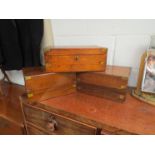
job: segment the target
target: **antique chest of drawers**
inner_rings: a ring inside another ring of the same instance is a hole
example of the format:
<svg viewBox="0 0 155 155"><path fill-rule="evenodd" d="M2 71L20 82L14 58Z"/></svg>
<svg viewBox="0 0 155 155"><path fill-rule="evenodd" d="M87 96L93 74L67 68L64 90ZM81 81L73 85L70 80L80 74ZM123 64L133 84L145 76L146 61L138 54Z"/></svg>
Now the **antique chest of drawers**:
<svg viewBox="0 0 155 155"><path fill-rule="evenodd" d="M130 74L130 68L128 67L110 66L106 66L106 68L105 72L93 72L77 73L77 90L84 93L97 96L99 97L103 97L109 99L119 102L121 102L125 101L128 85L128 81Z"/></svg>
<svg viewBox="0 0 155 155"><path fill-rule="evenodd" d="M76 74L74 73L47 73L43 67L37 67L35 68L25 68L23 71L25 82L25 86L28 98L31 100L43 100L54 97L69 94L75 92L76 82Z"/></svg>
<svg viewBox="0 0 155 155"><path fill-rule="evenodd" d="M83 48L79 47L81 48L54 48L46 52L45 53L45 67L47 72L75 72L94 71L104 71L106 66L107 53L107 49L105 48L92 47L85 48L87 47Z"/></svg>
<svg viewBox="0 0 155 155"><path fill-rule="evenodd" d="M109 135L144 134L155 134L155 107L151 106L147 104L137 100L128 93L124 104L116 104L112 101L102 98L98 98L98 97L85 94L78 92L76 92L71 94L63 96L53 98L39 102L38 101L32 102L27 99L26 95L21 96L21 101L24 113L26 129L28 134L54 134L63 135L78 134L83 135L81 134L87 135L92 134L90 135L97 134Z"/></svg>

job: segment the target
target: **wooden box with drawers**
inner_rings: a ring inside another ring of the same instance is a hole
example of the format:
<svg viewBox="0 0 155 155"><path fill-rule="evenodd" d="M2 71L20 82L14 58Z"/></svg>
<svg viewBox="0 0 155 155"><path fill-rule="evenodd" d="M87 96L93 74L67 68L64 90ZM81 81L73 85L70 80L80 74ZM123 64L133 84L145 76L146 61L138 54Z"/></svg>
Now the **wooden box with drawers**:
<svg viewBox="0 0 155 155"><path fill-rule="evenodd" d="M81 48L54 48L50 50L45 52L45 67L47 72L75 72L94 71L104 71L106 66L107 53L107 49L106 48L88 47L83 48L79 47Z"/></svg>
<svg viewBox="0 0 155 155"><path fill-rule="evenodd" d="M77 90L81 92L100 97L102 97L116 101L121 102L125 101L127 91L129 75L130 75L130 68L128 67L109 66L108 67L107 65L105 72L92 72L78 73L77 76Z"/></svg>
<svg viewBox="0 0 155 155"><path fill-rule="evenodd" d="M23 70L25 82L25 86L28 98L31 100L39 100L39 101L54 97L69 94L75 92L76 82L76 77L75 73L60 73L62 74L56 73L47 73L44 68L38 67L34 68L26 68Z"/></svg>

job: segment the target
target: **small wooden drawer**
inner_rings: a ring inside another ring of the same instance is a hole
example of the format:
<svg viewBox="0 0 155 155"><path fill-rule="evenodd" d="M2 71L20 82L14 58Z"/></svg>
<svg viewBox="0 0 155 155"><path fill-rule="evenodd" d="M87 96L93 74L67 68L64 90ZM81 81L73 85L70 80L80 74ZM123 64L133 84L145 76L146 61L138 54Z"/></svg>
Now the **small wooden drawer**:
<svg viewBox="0 0 155 155"><path fill-rule="evenodd" d="M35 108L31 106L27 105L24 105L24 110L26 121L26 122L31 123L37 126L43 130L47 131L50 134L67 135L71 134L76 135L92 135L97 134L97 130L98 131L96 127L86 124L70 118L54 113L49 112L41 109Z"/></svg>

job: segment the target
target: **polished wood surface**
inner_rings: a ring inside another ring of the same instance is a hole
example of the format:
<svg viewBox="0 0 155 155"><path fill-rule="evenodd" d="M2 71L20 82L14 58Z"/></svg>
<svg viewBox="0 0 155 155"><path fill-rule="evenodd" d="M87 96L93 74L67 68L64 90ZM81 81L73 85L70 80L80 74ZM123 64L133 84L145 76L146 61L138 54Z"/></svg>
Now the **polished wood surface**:
<svg viewBox="0 0 155 155"><path fill-rule="evenodd" d="M19 85L14 84L10 84L6 82L2 82L4 83L1 83L2 93L0 96L0 134L12 134L10 135L14 134L16 135L25 134L25 128L23 122L22 112L19 99L19 96L23 94L24 92L24 87Z"/></svg>
<svg viewBox="0 0 155 155"><path fill-rule="evenodd" d="M44 68L38 67L36 68L26 68L23 70L25 82L25 86L28 96L30 100L39 100L39 101L54 97L55 97L68 94L75 92L76 82L76 74L74 73L47 73Z"/></svg>
<svg viewBox="0 0 155 155"><path fill-rule="evenodd" d="M110 128L112 134L117 134L116 132L121 133L119 134L124 134L126 133L122 131L125 131L129 133L138 134L155 134L155 107L147 104L138 100L137 100L128 93L127 98L124 104L116 104L115 102L101 98L80 93L76 93L68 95L43 101L40 103L34 103L36 107L37 106L48 110L52 110L58 113L62 114L62 113L68 116L73 117L81 121L89 123L94 125L95 124L100 128L102 128L104 133L104 130L108 130L109 132L109 128L104 126L104 125L108 125L110 127L115 127L113 132Z"/></svg>
<svg viewBox="0 0 155 155"><path fill-rule="evenodd" d="M46 52L45 53L45 67L47 72L75 72L94 71L103 71L105 70L107 55L107 49L105 48L54 48Z"/></svg>

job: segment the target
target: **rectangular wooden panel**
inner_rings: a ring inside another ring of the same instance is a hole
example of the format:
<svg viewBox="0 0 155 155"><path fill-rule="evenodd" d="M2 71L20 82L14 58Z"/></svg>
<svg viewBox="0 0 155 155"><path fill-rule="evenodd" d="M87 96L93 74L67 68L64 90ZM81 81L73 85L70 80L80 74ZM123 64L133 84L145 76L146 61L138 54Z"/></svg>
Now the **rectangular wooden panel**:
<svg viewBox="0 0 155 155"><path fill-rule="evenodd" d="M105 69L107 58L107 49L105 48L55 48L45 52L45 67L47 72L75 72L94 71L104 71Z"/></svg>
<svg viewBox="0 0 155 155"><path fill-rule="evenodd" d="M27 134L30 135L47 135L49 134L45 132L36 127L32 126L34 125L29 125L28 123L27 128Z"/></svg>
<svg viewBox="0 0 155 155"><path fill-rule="evenodd" d="M77 80L79 83L81 82L89 84L92 84L97 86L101 86L109 88L122 89L127 89L129 74L130 76L130 68L128 67L109 66L106 66L106 68L105 72L94 72L78 73L77 76Z"/></svg>
<svg viewBox="0 0 155 155"><path fill-rule="evenodd" d="M18 125L14 122L12 122L6 119L7 118L0 117L0 135L20 135L25 134L25 130L24 127L22 127Z"/></svg>
<svg viewBox="0 0 155 155"><path fill-rule="evenodd" d="M122 90L124 91L121 90L119 91L116 89L109 88L98 86L93 85L84 83L79 83L77 89L80 92L85 93L89 95L93 95L98 97L102 97L108 99L119 102L121 102L125 101L126 97L126 91Z"/></svg>
<svg viewBox="0 0 155 155"><path fill-rule="evenodd" d="M27 122L35 125L36 126L37 126L43 130L47 131L50 134L67 135L69 134L80 135L78 134L83 135L97 134L97 128L93 126L80 122L70 118L66 117L65 116L54 113L49 112L41 109L35 108L33 108L27 105L24 105L24 111L26 119Z"/></svg>
<svg viewBox="0 0 155 155"><path fill-rule="evenodd" d="M76 77L75 73L48 73L43 69L45 68L33 68L35 69L29 68L28 70L28 68L23 71L24 72L25 86L28 96L29 99L32 100L40 100L38 101L44 100L49 98L58 96L63 95L69 94L73 92L75 92L76 82Z"/></svg>

